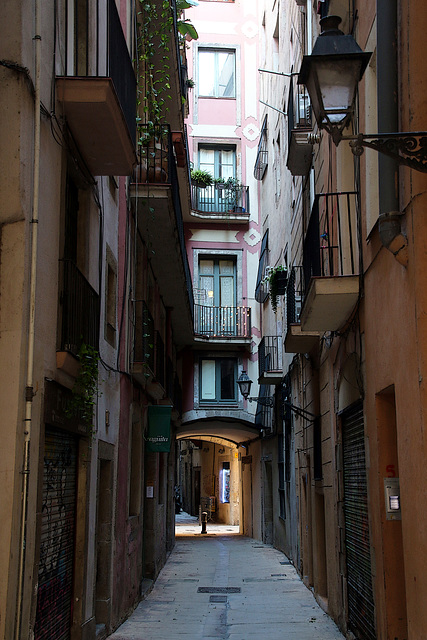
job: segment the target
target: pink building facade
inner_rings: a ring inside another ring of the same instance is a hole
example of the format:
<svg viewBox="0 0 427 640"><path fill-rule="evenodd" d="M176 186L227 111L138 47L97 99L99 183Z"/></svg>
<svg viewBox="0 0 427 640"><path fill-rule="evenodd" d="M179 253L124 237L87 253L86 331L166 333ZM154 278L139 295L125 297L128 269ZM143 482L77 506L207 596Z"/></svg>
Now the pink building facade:
<svg viewBox="0 0 427 640"><path fill-rule="evenodd" d="M259 17L257 0L229 2L202 1L186 13L198 31L199 39L191 41L187 52L188 76L195 82L190 92L187 126L189 155L193 171L207 171L214 181L208 186L200 186L195 180L191 181L191 214L184 220L188 260L192 276L194 299L194 344L184 355L184 374L185 386L182 424L177 433L178 439L194 437L204 441L214 438L214 447L230 452L232 475L243 471L233 467L234 460L245 459L250 441L258 440L260 431L256 424L256 404L245 401L238 390L237 379L244 369L255 382L258 378L258 347L260 332L259 306L254 298L261 237L258 209L257 184L254 173L260 130L258 96ZM221 465L203 479L203 463L201 459L202 476L201 497L213 493L218 505L217 516L221 521L242 522L243 484L236 483L229 503L222 502ZM197 489L192 501L196 508L200 497ZM258 395L255 383L252 395ZM224 460L226 471L230 462Z"/></svg>

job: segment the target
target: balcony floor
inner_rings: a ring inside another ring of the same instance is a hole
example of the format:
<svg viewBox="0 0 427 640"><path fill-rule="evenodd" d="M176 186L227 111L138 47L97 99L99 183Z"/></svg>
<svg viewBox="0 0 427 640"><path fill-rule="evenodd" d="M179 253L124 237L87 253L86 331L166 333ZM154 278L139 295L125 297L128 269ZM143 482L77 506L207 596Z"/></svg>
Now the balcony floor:
<svg viewBox="0 0 427 640"><path fill-rule="evenodd" d="M319 343L320 332L316 332L302 331L300 323L293 323L289 325L286 335L285 342L285 353L309 353L313 347L315 347Z"/></svg>
<svg viewBox="0 0 427 640"><path fill-rule="evenodd" d="M301 325L301 331L337 331L343 326L351 314L358 300L359 294L359 276L312 277L309 287L300 315Z"/></svg>
<svg viewBox="0 0 427 640"><path fill-rule="evenodd" d="M57 81L58 99L62 102L65 114L74 138L84 159L92 174L96 176L107 175L117 175L126 176L131 174L133 167L136 163L136 155L129 131L112 82L111 78L87 77L58 77Z"/></svg>

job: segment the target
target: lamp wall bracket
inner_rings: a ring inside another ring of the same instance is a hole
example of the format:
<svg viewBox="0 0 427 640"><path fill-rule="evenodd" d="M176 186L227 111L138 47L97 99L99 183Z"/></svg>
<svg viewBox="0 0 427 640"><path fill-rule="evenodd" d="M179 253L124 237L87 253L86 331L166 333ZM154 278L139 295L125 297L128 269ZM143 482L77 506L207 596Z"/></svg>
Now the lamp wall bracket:
<svg viewBox="0 0 427 640"><path fill-rule="evenodd" d="M362 155L364 151L364 147L372 149L389 156L395 160L400 164L407 166L414 170L427 173L427 132L400 132L398 133L390 133L370 135L371 134L360 134L353 136L343 136L341 140L348 140L351 148L354 155L358 156Z"/></svg>

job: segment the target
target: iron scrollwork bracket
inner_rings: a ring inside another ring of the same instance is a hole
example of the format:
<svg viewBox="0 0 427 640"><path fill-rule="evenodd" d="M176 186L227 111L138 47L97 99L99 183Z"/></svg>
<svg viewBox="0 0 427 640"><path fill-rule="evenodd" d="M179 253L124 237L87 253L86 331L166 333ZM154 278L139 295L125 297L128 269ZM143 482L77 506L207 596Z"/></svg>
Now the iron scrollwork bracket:
<svg viewBox="0 0 427 640"><path fill-rule="evenodd" d="M362 155L364 151L364 147L370 148L391 157L399 163L421 172L427 172L427 132L400 132L402 133L379 134L375 135L361 134L354 136L343 136L342 140L348 140L351 148L354 155L358 156Z"/></svg>
<svg viewBox="0 0 427 640"><path fill-rule="evenodd" d="M272 407L274 406L274 397L270 396L261 396L259 397L249 397L247 398L249 402L256 402L261 405L263 406Z"/></svg>

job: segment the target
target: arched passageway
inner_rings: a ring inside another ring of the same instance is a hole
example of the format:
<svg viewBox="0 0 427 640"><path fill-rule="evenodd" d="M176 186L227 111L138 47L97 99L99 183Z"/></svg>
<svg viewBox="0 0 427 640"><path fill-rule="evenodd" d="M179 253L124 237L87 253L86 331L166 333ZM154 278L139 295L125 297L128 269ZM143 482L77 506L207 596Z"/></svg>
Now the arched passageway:
<svg viewBox="0 0 427 640"><path fill-rule="evenodd" d="M199 420L184 424L178 428L176 435L177 441L177 464L176 499L178 507L191 516L198 517L204 510L208 515L208 523L233 527L233 532L237 531L250 535L253 527L252 519L253 509L252 502L254 494L252 472L252 456L247 453L251 446L251 454L259 449L259 430L252 424L218 417L214 419Z"/></svg>

